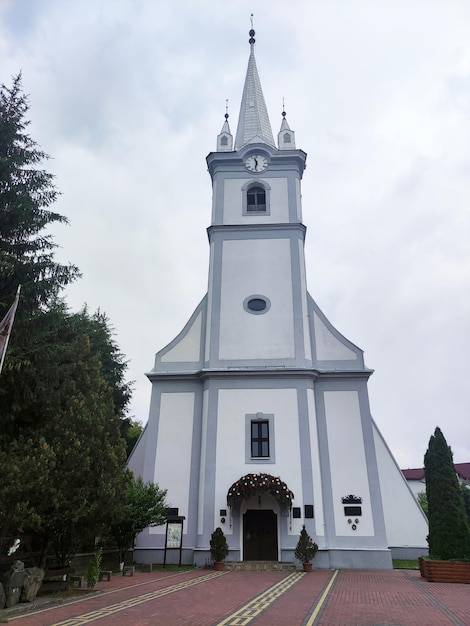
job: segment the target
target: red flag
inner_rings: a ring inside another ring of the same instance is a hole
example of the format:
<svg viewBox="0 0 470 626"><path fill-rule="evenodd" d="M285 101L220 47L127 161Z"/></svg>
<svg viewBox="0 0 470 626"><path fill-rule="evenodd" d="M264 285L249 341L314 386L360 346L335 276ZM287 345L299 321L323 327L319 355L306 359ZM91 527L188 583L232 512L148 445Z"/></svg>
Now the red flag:
<svg viewBox="0 0 470 626"><path fill-rule="evenodd" d="M18 288L16 296L14 301L10 308L3 319L0 323L0 372L1 372L10 335L19 299L21 284Z"/></svg>

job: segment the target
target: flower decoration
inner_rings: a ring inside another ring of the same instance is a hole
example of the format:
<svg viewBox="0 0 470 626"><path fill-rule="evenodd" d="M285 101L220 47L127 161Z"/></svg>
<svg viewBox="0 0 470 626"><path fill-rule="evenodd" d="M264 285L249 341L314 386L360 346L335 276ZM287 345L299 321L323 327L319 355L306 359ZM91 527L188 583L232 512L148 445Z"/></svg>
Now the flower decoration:
<svg viewBox="0 0 470 626"><path fill-rule="evenodd" d="M291 508L294 494L280 478L264 473L248 474L242 477L233 484L229 489L227 495L227 502L228 506L232 507L244 500L248 500L252 497L266 492L270 494L278 501L281 506L287 507Z"/></svg>

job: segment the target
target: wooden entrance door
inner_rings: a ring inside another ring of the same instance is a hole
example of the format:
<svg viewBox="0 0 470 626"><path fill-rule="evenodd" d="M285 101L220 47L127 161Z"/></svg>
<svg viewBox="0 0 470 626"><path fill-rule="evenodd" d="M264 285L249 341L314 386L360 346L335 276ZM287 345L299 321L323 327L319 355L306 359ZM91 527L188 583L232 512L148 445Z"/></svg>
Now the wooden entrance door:
<svg viewBox="0 0 470 626"><path fill-rule="evenodd" d="M249 561L278 561L277 525L277 515L271 510L247 510L243 517L243 550L244 560Z"/></svg>

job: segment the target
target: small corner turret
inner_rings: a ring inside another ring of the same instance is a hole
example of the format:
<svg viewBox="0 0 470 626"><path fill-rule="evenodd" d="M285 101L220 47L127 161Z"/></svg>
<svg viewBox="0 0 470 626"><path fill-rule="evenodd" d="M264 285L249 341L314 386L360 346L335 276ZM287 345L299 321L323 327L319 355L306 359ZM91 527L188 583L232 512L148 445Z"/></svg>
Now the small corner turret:
<svg viewBox="0 0 470 626"><path fill-rule="evenodd" d="M228 152L233 150L233 137L231 133L229 124L228 120L229 116L228 111L228 99L226 102L226 107L225 120L220 133L217 137L217 152Z"/></svg>
<svg viewBox="0 0 470 626"><path fill-rule="evenodd" d="M288 123L286 117L286 113L283 109L282 115L283 119L282 120L280 131L278 134L278 150L288 150L296 148L295 143L295 132L291 130Z"/></svg>

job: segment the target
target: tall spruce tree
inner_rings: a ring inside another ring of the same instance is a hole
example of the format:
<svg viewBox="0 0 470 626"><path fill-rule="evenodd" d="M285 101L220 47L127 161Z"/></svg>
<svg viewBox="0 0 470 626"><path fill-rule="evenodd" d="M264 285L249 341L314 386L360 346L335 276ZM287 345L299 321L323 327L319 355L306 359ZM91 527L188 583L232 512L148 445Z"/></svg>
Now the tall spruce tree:
<svg viewBox="0 0 470 626"><path fill-rule="evenodd" d="M429 553L432 558L447 560L470 559L470 529L465 510L463 496L454 467L452 452L438 426L430 439L428 448L424 458L425 471L426 491L428 506L429 533L428 537Z"/></svg>
<svg viewBox="0 0 470 626"><path fill-rule="evenodd" d="M25 118L29 108L28 97L22 93L21 73L13 78L12 88L2 85L0 90L0 314L9 306L17 289L18 283L22 285L21 306L17 313L17 318L26 317L54 301L62 288L79 275L78 269L72 265L61 265L54 260L53 252L57 245L45 229L54 222L67 223L67 218L48 209L57 200L58 192L54 184L54 176L41 168L42 163L50 158L25 131L31 122Z"/></svg>
<svg viewBox="0 0 470 626"><path fill-rule="evenodd" d="M18 284L22 285L21 296L10 341L8 354L0 380L0 412L2 423L0 438L17 436L21 425L33 423L46 418L42 394L48 375L48 363L52 363L59 348L53 334L53 325L45 314L56 308L61 290L80 275L76 266L57 263L54 258L54 251L57 246L46 228L55 223L67 223L67 218L48 209L57 200L58 192L54 184L54 176L43 169L42 165L49 157L26 132L30 122L26 117L29 108L28 97L22 92L21 73L13 78L12 88L2 85L0 89L0 320L14 299Z"/></svg>

